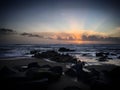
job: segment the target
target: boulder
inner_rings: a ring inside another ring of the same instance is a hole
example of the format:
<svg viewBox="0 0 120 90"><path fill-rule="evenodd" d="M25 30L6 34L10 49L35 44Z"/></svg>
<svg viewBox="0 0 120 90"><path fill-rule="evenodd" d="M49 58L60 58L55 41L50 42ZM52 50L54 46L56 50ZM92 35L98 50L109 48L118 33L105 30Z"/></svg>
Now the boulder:
<svg viewBox="0 0 120 90"><path fill-rule="evenodd" d="M90 85L91 89L92 90L109 90L110 89L111 90L111 88L109 88L109 85L103 81L99 80L95 80L94 83L92 83L91 87Z"/></svg>
<svg viewBox="0 0 120 90"><path fill-rule="evenodd" d="M82 89L76 86L69 86L67 87L66 87L62 90L82 90Z"/></svg>
<svg viewBox="0 0 120 90"><path fill-rule="evenodd" d="M40 50L32 50L31 49L30 54L35 54L40 52Z"/></svg>
<svg viewBox="0 0 120 90"><path fill-rule="evenodd" d="M49 68L50 70L51 66L47 64L46 65L42 65L41 68Z"/></svg>
<svg viewBox="0 0 120 90"><path fill-rule="evenodd" d="M96 57L100 57L109 55L109 53L107 52L98 52L97 54L96 52Z"/></svg>
<svg viewBox="0 0 120 90"><path fill-rule="evenodd" d="M60 78L59 75L53 72L41 69L34 68L30 68L26 73L26 77L30 79L35 80L48 79L48 82L51 82L56 81Z"/></svg>
<svg viewBox="0 0 120 90"><path fill-rule="evenodd" d="M75 69L72 68L68 69L66 72L65 70L65 74L71 77L77 77L77 73Z"/></svg>
<svg viewBox="0 0 120 90"><path fill-rule="evenodd" d="M119 59L120 59L120 56L116 57Z"/></svg>
<svg viewBox="0 0 120 90"><path fill-rule="evenodd" d="M58 49L58 51L63 52L76 51L74 50L69 49L62 47Z"/></svg>
<svg viewBox="0 0 120 90"><path fill-rule="evenodd" d="M98 61L105 62L103 61L107 61L107 57L105 56L103 56L99 58Z"/></svg>
<svg viewBox="0 0 120 90"><path fill-rule="evenodd" d="M13 69L6 66L4 67L0 70L0 77L2 78L3 77L7 77L15 75L16 73Z"/></svg>
<svg viewBox="0 0 120 90"><path fill-rule="evenodd" d="M40 68L40 64L39 66L38 62L33 62L28 64L28 68L34 68L32 67Z"/></svg>
<svg viewBox="0 0 120 90"><path fill-rule="evenodd" d="M112 78L110 79L118 80L119 79L120 81L120 66L115 67L113 70L110 71L108 75Z"/></svg>
<svg viewBox="0 0 120 90"><path fill-rule="evenodd" d="M61 77L63 70L64 69L60 66L55 66L49 69L49 70L60 75Z"/></svg>

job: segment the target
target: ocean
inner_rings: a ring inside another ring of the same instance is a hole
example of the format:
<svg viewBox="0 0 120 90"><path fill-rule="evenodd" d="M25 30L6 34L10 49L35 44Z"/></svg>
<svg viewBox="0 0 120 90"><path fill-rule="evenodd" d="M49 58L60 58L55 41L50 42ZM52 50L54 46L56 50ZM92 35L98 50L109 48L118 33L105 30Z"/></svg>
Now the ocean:
<svg viewBox="0 0 120 90"><path fill-rule="evenodd" d="M12 44L8 45L0 45L0 59L5 58L25 58L23 57L27 58L28 57L30 58L34 55L29 53L31 52L29 51L35 50L39 50L40 52L44 52L50 50L54 50L60 53L64 54L68 54L76 58L78 59L76 60L80 60L85 62L89 65L93 65L106 64L112 64L120 66L120 45L118 44ZM98 57L96 57L96 53L98 53L101 52L109 53L108 56L108 60L103 62L97 61ZM65 52L59 52L58 49L60 48L63 47L74 50L75 51Z"/></svg>

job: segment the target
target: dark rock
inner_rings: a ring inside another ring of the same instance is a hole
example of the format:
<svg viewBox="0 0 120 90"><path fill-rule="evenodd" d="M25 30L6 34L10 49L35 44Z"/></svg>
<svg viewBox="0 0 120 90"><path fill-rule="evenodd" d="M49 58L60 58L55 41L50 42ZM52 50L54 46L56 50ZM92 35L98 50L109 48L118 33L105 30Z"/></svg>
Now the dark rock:
<svg viewBox="0 0 120 90"><path fill-rule="evenodd" d="M66 55L62 54L57 53L59 52L52 51L48 51L46 52L45 52L34 54L34 57L39 58L45 58L58 62L65 62L63 63L67 62L76 63L77 61L77 59L67 54Z"/></svg>
<svg viewBox="0 0 120 90"><path fill-rule="evenodd" d="M50 71L51 71L60 75L61 77L63 70L64 69L60 66L56 66L51 68L50 67Z"/></svg>
<svg viewBox="0 0 120 90"><path fill-rule="evenodd" d="M118 80L119 79L120 81L120 67L118 66L109 72L109 76L113 79Z"/></svg>
<svg viewBox="0 0 120 90"><path fill-rule="evenodd" d="M54 51L45 51L47 52L38 53L34 54L34 57L39 58L48 58L56 56L57 56L61 55Z"/></svg>
<svg viewBox="0 0 120 90"><path fill-rule="evenodd" d="M96 77L96 79L99 79L100 75L100 72L93 68L89 69L91 70L91 77Z"/></svg>
<svg viewBox="0 0 120 90"><path fill-rule="evenodd" d="M118 54L112 53L111 54L111 55L116 56Z"/></svg>
<svg viewBox="0 0 120 90"><path fill-rule="evenodd" d="M23 72L27 70L28 68L28 66L16 66L13 68L20 72Z"/></svg>
<svg viewBox="0 0 120 90"><path fill-rule="evenodd" d="M116 57L119 59L120 59L120 56Z"/></svg>
<svg viewBox="0 0 120 90"><path fill-rule="evenodd" d="M107 61L107 57L105 56L103 56L101 57L97 60L102 62L103 61Z"/></svg>
<svg viewBox="0 0 120 90"><path fill-rule="evenodd" d="M49 82L57 81L60 77L59 75L53 72L40 69L34 68L30 68L26 73L26 77L28 77L30 79L35 80L48 79Z"/></svg>
<svg viewBox="0 0 120 90"><path fill-rule="evenodd" d="M40 52L40 50L34 50L30 51L30 54L35 54Z"/></svg>
<svg viewBox="0 0 120 90"><path fill-rule="evenodd" d="M68 69L65 73L67 75L71 77L77 77L77 73L76 70L71 68L72 69Z"/></svg>
<svg viewBox="0 0 120 90"><path fill-rule="evenodd" d="M33 62L29 64L28 63L28 68L34 68L32 67L40 68L40 66L37 62Z"/></svg>
<svg viewBox="0 0 120 90"><path fill-rule="evenodd" d="M82 54L82 56L87 56L87 54Z"/></svg>
<svg viewBox="0 0 120 90"><path fill-rule="evenodd" d="M82 90L82 89L76 86L69 86L67 87L66 87L62 90Z"/></svg>
<svg viewBox="0 0 120 90"><path fill-rule="evenodd" d="M51 66L47 64L48 65L44 65L40 67L42 68L49 68L50 70Z"/></svg>
<svg viewBox="0 0 120 90"><path fill-rule="evenodd" d="M106 58L108 59L112 59L114 58L108 57Z"/></svg>
<svg viewBox="0 0 120 90"><path fill-rule="evenodd" d="M75 51L76 50L72 50L62 47L61 48L60 47L58 51L63 52Z"/></svg>
<svg viewBox="0 0 120 90"><path fill-rule="evenodd" d="M110 89L111 90L109 87L109 85L104 82L100 80L95 80L93 84L92 82L91 89L92 90L106 90Z"/></svg>
<svg viewBox="0 0 120 90"><path fill-rule="evenodd" d="M5 66L6 67L3 67L0 71L0 77L8 77L13 75L17 73L16 72L10 68Z"/></svg>
<svg viewBox="0 0 120 90"><path fill-rule="evenodd" d="M79 62L72 67L73 68L78 72L82 71L84 64L84 62Z"/></svg>
<svg viewBox="0 0 120 90"><path fill-rule="evenodd" d="M107 52L98 52L97 54L96 52L96 57L101 57L109 55L109 53Z"/></svg>

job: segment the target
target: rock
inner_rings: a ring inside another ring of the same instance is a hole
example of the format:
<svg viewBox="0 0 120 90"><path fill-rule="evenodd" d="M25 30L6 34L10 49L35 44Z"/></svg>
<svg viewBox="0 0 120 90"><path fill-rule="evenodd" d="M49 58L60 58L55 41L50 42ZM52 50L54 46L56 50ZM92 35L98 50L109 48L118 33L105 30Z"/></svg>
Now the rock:
<svg viewBox="0 0 120 90"><path fill-rule="evenodd" d="M91 89L92 90L106 90L110 89L111 90L109 87L109 85L104 82L100 80L95 80L93 84L92 82Z"/></svg>
<svg viewBox="0 0 120 90"><path fill-rule="evenodd" d="M87 54L82 54L82 56L87 56Z"/></svg>
<svg viewBox="0 0 120 90"><path fill-rule="evenodd" d="M72 50L62 47L61 48L60 47L58 51L63 52L75 51L76 50Z"/></svg>
<svg viewBox="0 0 120 90"><path fill-rule="evenodd" d="M42 79L43 77L41 73L38 68L29 68L26 72L26 77L33 79Z"/></svg>
<svg viewBox="0 0 120 90"><path fill-rule="evenodd" d="M67 75L71 77L77 77L77 73L75 69L71 68L72 69L68 69L65 73Z"/></svg>
<svg viewBox="0 0 120 90"><path fill-rule="evenodd" d="M64 69L60 66L56 66L51 68L50 67L50 71L51 71L60 75L61 77L63 70Z"/></svg>
<svg viewBox="0 0 120 90"><path fill-rule="evenodd" d="M69 86L67 87L66 87L62 90L82 90L82 89L76 86Z"/></svg>
<svg viewBox="0 0 120 90"><path fill-rule="evenodd" d="M119 79L120 81L120 67L118 66L109 72L109 76L113 79L118 80Z"/></svg>
<svg viewBox="0 0 120 90"><path fill-rule="evenodd" d="M100 77L100 72L93 68L91 68L91 77L96 77L96 79L99 79Z"/></svg>
<svg viewBox="0 0 120 90"><path fill-rule="evenodd" d="M49 59L53 61L59 62L63 62L66 63L64 62L76 63L77 61L77 59L67 54L66 55L62 54L57 53L59 52L53 51L48 51L46 52L45 52L34 54L34 57L39 58L44 58Z"/></svg>
<svg viewBox="0 0 120 90"><path fill-rule="evenodd" d="M30 51L30 54L35 54L40 52L40 50L34 50Z"/></svg>
<svg viewBox="0 0 120 90"><path fill-rule="evenodd" d="M120 59L120 56L116 57L119 59Z"/></svg>
<svg viewBox="0 0 120 90"><path fill-rule="evenodd" d="M54 51L45 51L47 52L38 53L34 54L34 57L39 58L49 58L57 56L59 56L61 55Z"/></svg>
<svg viewBox="0 0 120 90"><path fill-rule="evenodd" d="M42 68L49 68L50 70L51 66L47 64L48 65L44 65L40 67Z"/></svg>
<svg viewBox="0 0 120 90"><path fill-rule="evenodd" d="M8 77L13 75L17 73L12 69L8 67L4 66L6 67L3 67L0 71L0 77Z"/></svg>
<svg viewBox="0 0 120 90"><path fill-rule="evenodd" d="M84 64L85 63L80 62L76 64L71 68L73 68L78 72L82 71Z"/></svg>
<svg viewBox="0 0 120 90"><path fill-rule="evenodd" d="M23 72L27 70L28 68L28 66L27 65L24 65L20 66L16 66L13 68L20 72Z"/></svg>
<svg viewBox="0 0 120 90"><path fill-rule="evenodd" d="M28 77L30 79L35 80L48 79L48 82L51 82L56 81L60 78L59 75L53 72L45 70L34 68L30 68L26 73L26 77Z"/></svg>
<svg viewBox="0 0 120 90"><path fill-rule="evenodd" d="M37 62L33 62L29 64L28 63L28 68L34 68L32 67L40 68L40 66Z"/></svg>
<svg viewBox="0 0 120 90"><path fill-rule="evenodd" d="M109 53L107 52L98 52L97 54L96 52L96 57L101 57L109 55Z"/></svg>
<svg viewBox="0 0 120 90"><path fill-rule="evenodd" d="M103 56L101 57L97 60L102 62L103 61L107 61L107 57L105 56Z"/></svg>

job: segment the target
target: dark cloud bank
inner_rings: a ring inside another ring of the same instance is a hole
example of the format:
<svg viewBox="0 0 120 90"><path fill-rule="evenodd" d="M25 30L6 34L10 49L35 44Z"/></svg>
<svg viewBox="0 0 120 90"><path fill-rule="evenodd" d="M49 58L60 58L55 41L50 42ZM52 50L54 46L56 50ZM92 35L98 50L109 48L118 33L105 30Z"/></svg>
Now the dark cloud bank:
<svg viewBox="0 0 120 90"><path fill-rule="evenodd" d="M0 34L17 34L17 32L11 29L1 28L0 29Z"/></svg>
<svg viewBox="0 0 120 90"><path fill-rule="evenodd" d="M36 34L28 33L24 32L24 33L19 34L23 36L34 37L42 38L44 37Z"/></svg>
<svg viewBox="0 0 120 90"><path fill-rule="evenodd" d="M48 33L46 34L41 33L37 34L24 32L25 33L19 33L14 30L10 29L1 28L0 31L0 35L2 35L3 40L4 38L4 36L9 35L7 36L11 35L15 35L16 34L20 36L32 38L33 37L34 39L34 37L42 39L58 40L62 41L60 40L62 40L66 42L67 41L75 41L76 40L81 41L79 40L84 41L95 41L100 42L98 41L102 42L100 41L105 42L111 42L111 44L120 44L119 40L120 42L120 37L109 37L111 36L104 37L100 35L85 35L85 34L80 37L80 39L78 38L74 38L71 34L67 33L57 34L51 33L53 34L50 33L49 35ZM52 37L55 36L55 38ZM15 36L14 38L16 38Z"/></svg>

